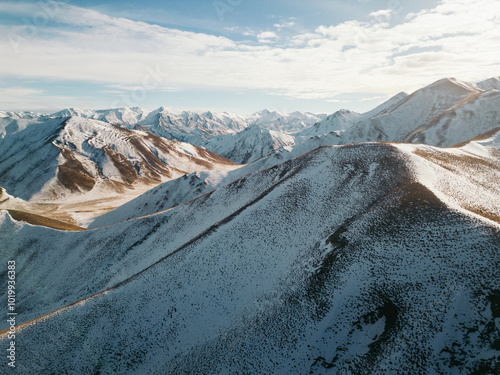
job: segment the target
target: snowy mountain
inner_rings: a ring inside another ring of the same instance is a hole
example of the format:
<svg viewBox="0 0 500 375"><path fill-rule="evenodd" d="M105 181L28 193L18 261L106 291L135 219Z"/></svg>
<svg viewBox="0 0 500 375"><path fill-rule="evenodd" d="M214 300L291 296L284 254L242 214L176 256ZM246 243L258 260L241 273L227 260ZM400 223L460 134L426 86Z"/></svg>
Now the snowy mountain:
<svg viewBox="0 0 500 375"><path fill-rule="evenodd" d="M124 107L120 108L103 110L96 110L72 108L66 109L52 114L52 116L61 117L68 117L75 116L97 120L125 127L132 127L145 118L149 112L149 111L136 107L131 108Z"/></svg>
<svg viewBox="0 0 500 375"><path fill-rule="evenodd" d="M192 173L177 179L163 183L145 193L133 200L107 213L97 217L89 224L88 228L102 227L138 217L149 215L166 210L210 192L256 171L267 169L305 154L320 147L332 145L338 142L339 135L333 132L320 136L313 137L302 143L281 148L267 154L255 161L230 171L215 170Z"/></svg>
<svg viewBox="0 0 500 375"><path fill-rule="evenodd" d="M189 201L238 179L249 173L254 172L253 164L230 171L210 170L186 174L180 178L168 181L161 184L132 200L106 213L95 218L88 226L89 229L104 227L124 221L154 214L164 211Z"/></svg>
<svg viewBox="0 0 500 375"><path fill-rule="evenodd" d="M161 213L99 229L77 232L62 232L15 222L4 210L0 215L1 255L5 260L15 253L16 263L28 277L19 278L18 322L23 324L16 333L16 350L23 355L18 370L26 373L49 374L56 368L63 373L175 374L180 373L460 373L496 373L499 367L500 282L498 277L500 242L500 193L497 182L500 171L500 133L496 130L456 148L439 148L426 145L371 143L319 148L289 161L250 174L216 190ZM8 329L8 322L1 321L0 328Z"/></svg>
<svg viewBox="0 0 500 375"><path fill-rule="evenodd" d="M283 114L276 111L272 111L265 109L251 115L247 120L249 126L256 126L265 129L267 129L285 133L295 133L313 125L318 122L324 119L327 115L323 114L315 114L307 112L302 112L296 111L289 114Z"/></svg>
<svg viewBox="0 0 500 375"><path fill-rule="evenodd" d="M70 108L48 115L33 114L29 120L24 118L28 115L23 115L23 125L11 125L9 129L21 128L26 127L25 123L37 121L44 121L48 118L58 117L62 118L74 116L101 121L126 128L145 131L166 138L191 143L198 146L207 148L214 152L226 152L225 156L235 155L237 162L246 162L254 160L277 148L293 143L290 133L305 129L324 119L326 115L303 112L295 112L288 114L282 114L275 111L263 110L246 117L230 114L225 112L219 113L210 111L202 113L198 113L186 111L178 113L173 112L163 107L150 111L138 108L121 108L105 110L97 110ZM12 122L16 122L21 114L13 113L0 116L0 135L6 135L5 128ZM247 148L235 152L234 148L243 145ZM246 133L242 131L248 128L254 128ZM262 146L256 144L258 140L262 141ZM259 136L257 128L263 130ZM231 136L241 132L236 138ZM216 144L218 139L223 144ZM254 149L256 145L260 150Z"/></svg>
<svg viewBox="0 0 500 375"><path fill-rule="evenodd" d="M408 96L408 94L404 92L400 92L381 104L375 108L367 112L362 114L360 120L365 120L377 115L380 115L388 111Z"/></svg>
<svg viewBox="0 0 500 375"><path fill-rule="evenodd" d="M175 139L191 143L206 148L227 158L237 163L246 163L251 162L278 148L296 143L290 133L311 126L322 119L325 115L315 115L310 113L296 112L289 114L284 114L274 111L264 110L247 117L242 117L225 113L217 113L209 112L201 114L186 112L176 115L164 110L158 110L152 112L146 119L139 123L140 129L171 139Z"/></svg>
<svg viewBox="0 0 500 375"><path fill-rule="evenodd" d="M403 141L415 143L423 143L441 146L450 146L454 144L459 143L466 139L472 138L479 134L492 129L500 125L500 91L496 90L479 93L476 95L442 113L430 120Z"/></svg>
<svg viewBox="0 0 500 375"><path fill-rule="evenodd" d="M335 133L330 133L325 135L312 138L305 142L297 145L284 147L268 154L251 163L229 171L213 170L191 173L170 181L161 184L136 198L109 212L97 217L89 224L87 228L96 228L106 226L131 219L156 213L166 210L210 192L256 171L267 169L300 156L317 148L335 143Z"/></svg>
<svg viewBox="0 0 500 375"><path fill-rule="evenodd" d="M317 115L305 112L294 112L286 115L275 111L264 110L247 117L230 114L225 112L219 113L209 111L202 113L198 113L186 111L179 113L172 112L163 107L150 111L138 108L121 108L105 110L98 110L71 108L60 111L50 115L44 115L32 113L4 113L0 118L0 137L23 129L30 124L43 122L55 118L78 117L102 121L125 128L143 131L172 140L177 140L190 143L205 148L229 158L234 157L234 161L241 163L253 161L278 148L296 143L289 133L305 129L324 119L326 115Z"/></svg>
<svg viewBox="0 0 500 375"><path fill-rule="evenodd" d="M185 111L181 113L174 113L162 107L151 112L141 121L137 124L139 129L147 130L149 132L167 138L187 142L203 147L211 137L223 134L233 133L244 129L247 125L244 119L239 116L225 113L217 114L212 112L208 112L201 114Z"/></svg>
<svg viewBox="0 0 500 375"><path fill-rule="evenodd" d="M48 117L44 115L38 113L28 112L0 112L0 140L6 136L15 133L24 129L28 126L35 123L40 123L46 121Z"/></svg>
<svg viewBox="0 0 500 375"><path fill-rule="evenodd" d="M349 128L360 120L361 115L355 112L346 109L342 109L328 116L322 120L311 126L295 134L295 136L308 138L333 132L342 132Z"/></svg>
<svg viewBox="0 0 500 375"><path fill-rule="evenodd" d="M465 139L470 139L497 126L499 117L498 97L494 91L484 91L474 84L452 78L448 78L436 82L405 97L394 105L348 129L343 135L342 143L375 141L410 142L422 142L439 146L450 146Z"/></svg>
<svg viewBox="0 0 500 375"><path fill-rule="evenodd" d="M257 129L248 128L244 131L235 135L214 138L211 147L219 153L235 159L241 163L257 160L249 165L225 174L222 179L220 172L197 173L186 176L192 189L185 185L186 179L176 180L161 185L147 193L156 198L141 197L95 220L90 226L94 227L107 225L136 217L135 212L146 215L170 208L229 183L234 180L254 171L271 167L304 154L322 146L351 143L352 139L345 136L344 132L339 130L310 137L299 137L301 133L323 133L320 129L329 130L326 126L333 122L337 124L350 115L354 123L358 117L362 119L358 125L369 123L371 117L389 116L409 95L400 93L371 111L360 115L344 110L329 116L324 120L289 138L287 145L272 152L273 147L262 148L266 144L277 144L270 135ZM451 131L445 131L446 123L440 132L441 142L452 145L473 137L481 132L500 126L500 120L498 116L499 100L497 91L483 92L473 103L467 103L463 106L453 106L451 101L452 108L435 117L431 123L447 121L452 124ZM428 143L433 141L430 137L424 138L430 131L420 131L406 141ZM428 109L437 106L433 101L438 95L430 95L424 108ZM417 104L411 102L402 104L411 108ZM437 87L442 81L432 85L428 89ZM253 142L244 143L254 135ZM251 129L261 137L261 139L250 132ZM474 85L465 85L476 90ZM267 135L267 139L262 139L262 134ZM348 119L344 123L348 127ZM422 95L413 95L418 98ZM153 205L150 201L157 202Z"/></svg>
<svg viewBox="0 0 500 375"><path fill-rule="evenodd" d="M500 374L500 92L497 77L476 84L445 78L410 94L400 93L364 115L342 110L328 116L297 112L287 115L265 110L248 117L219 113L170 112L163 107L151 112L132 107L100 111L69 109L52 115L0 112L0 258L16 261L16 334L17 372L25 374L105 374L404 374ZM0 346L9 347L7 319L0 321ZM176 138L202 142L207 149L181 142ZM7 287L0 297L7 301Z"/></svg>
<svg viewBox="0 0 500 375"><path fill-rule="evenodd" d="M218 155L192 145L155 136L150 133L127 129L96 120L79 117L59 118L55 117L40 123L35 123L1 140L0 145L2 152L0 159L0 185L12 196L33 202L68 203L80 202L85 205L89 200L103 201L105 211L124 203L123 199L129 200L160 183L196 171L215 169L230 170L237 167L234 163ZM117 203L110 202L117 197Z"/></svg>
<svg viewBox="0 0 500 375"><path fill-rule="evenodd" d="M251 126L235 134L231 134L215 137L206 143L207 149L219 154L239 164L244 164L252 162L269 153L282 147L295 144L295 140L293 136L285 133L255 126Z"/></svg>
<svg viewBox="0 0 500 375"><path fill-rule="evenodd" d="M298 127L280 125L286 123L294 124L294 120L278 113L265 110L252 115L257 119L249 122L259 128L249 127L235 134L228 134L212 138L204 144L206 148L238 163L246 163L254 161L279 148L300 145L300 149L306 150L303 144L316 145L336 145L360 142L379 141L422 143L445 147L458 143L499 126L500 122L499 91L494 87L500 82L497 77L475 84L462 81L452 78L448 78L436 82L409 95L403 92L396 95L372 110L363 114L358 114L348 110L340 110L295 133L289 133ZM274 133L257 130L274 128L278 130ZM267 122L274 124L272 128L266 124ZM321 140L315 138L325 135ZM331 143L324 142L328 139Z"/></svg>
<svg viewBox="0 0 500 375"><path fill-rule="evenodd" d="M477 86L481 89L486 91L493 90L500 90L500 77L492 77L492 78L476 83Z"/></svg>
<svg viewBox="0 0 500 375"><path fill-rule="evenodd" d="M328 116L303 112L284 114L275 111L263 110L247 117L224 113L207 112L203 113L187 112L174 113L163 107L150 111L137 108L122 108L106 110L84 110L71 108L46 116L28 112L19 114L6 112L0 119L0 133L2 137L25 127L32 122L49 117L77 116L106 122L127 128L141 130L170 139L191 143L230 158L235 157L235 162L244 163L255 160L280 147L301 143L313 137L333 132L340 136L337 144L372 141L423 142L440 146L448 146L473 137L495 127L498 122L497 98L495 92L500 90L500 83L498 76L475 84L449 78L438 81L411 94L400 93L370 111L360 115L348 110L342 110ZM259 128L265 130L261 132L248 128Z"/></svg>

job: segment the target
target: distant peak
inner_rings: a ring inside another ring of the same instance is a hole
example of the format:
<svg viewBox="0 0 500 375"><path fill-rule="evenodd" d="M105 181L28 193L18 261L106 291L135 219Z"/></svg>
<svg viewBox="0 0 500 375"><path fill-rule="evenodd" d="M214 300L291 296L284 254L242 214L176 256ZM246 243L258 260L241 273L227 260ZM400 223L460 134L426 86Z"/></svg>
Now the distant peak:
<svg viewBox="0 0 500 375"><path fill-rule="evenodd" d="M262 111L258 112L258 113L262 115L273 114L282 115L279 112L267 109L263 109Z"/></svg>
<svg viewBox="0 0 500 375"><path fill-rule="evenodd" d="M455 82L455 78L453 77L446 77L448 78L443 78L436 81L429 85L428 87L436 87L446 85L454 84Z"/></svg>
<svg viewBox="0 0 500 375"><path fill-rule="evenodd" d="M468 82L457 79L453 77L447 77L449 78L444 78L437 81L426 87L429 88L443 89L450 88L459 88L464 89L470 91L478 91L479 89L476 85Z"/></svg>
<svg viewBox="0 0 500 375"><path fill-rule="evenodd" d="M498 75L497 77L493 77L480 82L476 83L477 86L483 90L487 91L492 90L500 90L500 78Z"/></svg>
<svg viewBox="0 0 500 375"><path fill-rule="evenodd" d="M409 94L403 91L401 92L400 92L392 97L392 99L401 98L407 97Z"/></svg>
<svg viewBox="0 0 500 375"><path fill-rule="evenodd" d="M348 109L341 109L336 112L335 113L340 115L343 114L348 114L353 112Z"/></svg>

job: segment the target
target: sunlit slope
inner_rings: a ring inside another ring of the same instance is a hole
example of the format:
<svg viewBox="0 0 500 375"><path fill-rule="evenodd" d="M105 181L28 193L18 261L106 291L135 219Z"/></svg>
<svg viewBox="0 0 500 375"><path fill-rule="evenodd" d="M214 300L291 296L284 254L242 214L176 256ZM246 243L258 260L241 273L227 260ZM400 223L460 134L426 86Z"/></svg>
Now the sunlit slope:
<svg viewBox="0 0 500 375"><path fill-rule="evenodd" d="M78 117L48 119L30 124L18 132L9 135L0 140L0 184L11 197L20 199L1 202L0 208L20 210L67 221L67 216L72 216L75 220L88 218L110 210L130 200L162 182L179 177L186 173L215 169L225 171L238 168L234 163L218 155L192 145L159 137L146 132L127 129L96 120Z"/></svg>
<svg viewBox="0 0 500 375"><path fill-rule="evenodd" d="M500 92L489 85L477 85L452 78L446 78L433 83L403 98L391 107L387 108L372 116L359 122L347 130L343 135L341 143L376 141L423 143L435 146L447 147L463 141L500 126Z"/></svg>

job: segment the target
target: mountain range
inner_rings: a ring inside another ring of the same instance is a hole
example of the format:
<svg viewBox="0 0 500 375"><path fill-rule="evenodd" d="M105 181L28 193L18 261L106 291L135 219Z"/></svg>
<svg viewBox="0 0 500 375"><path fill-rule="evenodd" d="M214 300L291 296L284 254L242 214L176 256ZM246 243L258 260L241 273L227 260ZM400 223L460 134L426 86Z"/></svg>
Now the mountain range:
<svg viewBox="0 0 500 375"><path fill-rule="evenodd" d="M133 130L106 123L77 116L55 117L26 127L4 138L1 143L2 153L0 164L1 186L16 199L10 199L4 203L4 207L36 213L45 214L54 219L62 219L67 218L68 205L74 214L70 223L74 224L96 214L96 209L107 211L118 206L164 181L177 178L187 173L211 169L226 170L234 169L237 165L229 160L203 149L190 144L164 138L143 131Z"/></svg>
<svg viewBox="0 0 500 375"><path fill-rule="evenodd" d="M183 112L174 114L162 107L151 112L133 107L98 111L69 109L51 115L0 112L0 257L15 260L17 273L16 334L19 373L122 374L244 374L496 374L500 372L500 83L498 77L472 84L448 77L409 94L400 93L364 115L344 109L328 115L295 112L287 115L265 110L247 117L228 114ZM8 322L0 321L0 344L8 344Z"/></svg>

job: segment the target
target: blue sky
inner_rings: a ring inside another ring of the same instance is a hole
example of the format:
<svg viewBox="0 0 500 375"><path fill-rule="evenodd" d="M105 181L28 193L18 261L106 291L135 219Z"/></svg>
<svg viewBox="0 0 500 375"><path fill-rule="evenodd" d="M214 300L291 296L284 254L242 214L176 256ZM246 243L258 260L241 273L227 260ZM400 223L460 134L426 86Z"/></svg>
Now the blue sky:
<svg viewBox="0 0 500 375"><path fill-rule="evenodd" d="M74 1L14 1L0 1L0 110L39 110L54 111L66 107L97 108L136 106L152 109L161 106L177 110L212 110L248 114L264 108L287 112L296 110L329 113L345 108L361 112L369 110L400 91L410 92L443 77L454 77L465 80L476 81L500 75L500 3L496 0L334 0L329 1L269 0L218 0Z"/></svg>

